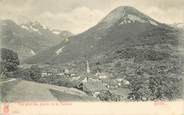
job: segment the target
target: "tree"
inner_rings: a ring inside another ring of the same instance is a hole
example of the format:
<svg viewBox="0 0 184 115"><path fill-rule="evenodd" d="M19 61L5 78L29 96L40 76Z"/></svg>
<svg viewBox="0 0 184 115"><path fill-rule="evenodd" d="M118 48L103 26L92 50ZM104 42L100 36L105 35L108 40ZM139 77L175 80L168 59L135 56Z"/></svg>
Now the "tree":
<svg viewBox="0 0 184 115"><path fill-rule="evenodd" d="M162 99L172 100L176 98L178 97L176 96L180 96L180 92L181 94L179 87L179 85L181 85L177 79L178 78L169 78L165 76L163 77L155 77L149 78L149 89L151 90L153 99L157 99L164 100Z"/></svg>
<svg viewBox="0 0 184 115"><path fill-rule="evenodd" d="M1 68L0 72L2 73L7 72L11 72L16 71L18 67L16 67L20 64L18 56L16 52L14 52L11 50L3 48L1 48L0 52L1 56L0 63Z"/></svg>
<svg viewBox="0 0 184 115"><path fill-rule="evenodd" d="M38 65L32 65L30 69L30 78L35 81L39 80L41 77L41 70Z"/></svg>

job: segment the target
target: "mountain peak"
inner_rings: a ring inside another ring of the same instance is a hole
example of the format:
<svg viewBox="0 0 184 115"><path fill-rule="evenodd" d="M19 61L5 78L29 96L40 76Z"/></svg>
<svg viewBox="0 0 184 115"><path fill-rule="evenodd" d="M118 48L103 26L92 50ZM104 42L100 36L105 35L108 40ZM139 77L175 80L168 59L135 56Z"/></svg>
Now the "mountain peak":
<svg viewBox="0 0 184 115"><path fill-rule="evenodd" d="M111 12L125 13L138 12L138 10L133 7L129 6L120 6L118 7Z"/></svg>
<svg viewBox="0 0 184 115"><path fill-rule="evenodd" d="M48 27L44 25L43 26L40 22L36 21L28 21L26 22L22 24L21 23L21 27L27 30L32 31L38 32L41 31L48 30Z"/></svg>
<svg viewBox="0 0 184 115"><path fill-rule="evenodd" d="M110 12L109 15L108 15L99 23L104 23L108 25L108 27L109 27L117 23L121 24L136 23L134 22L145 23L149 23L153 25L158 25L158 22L146 15L142 13L138 10L130 6L121 6L117 8Z"/></svg>
<svg viewBox="0 0 184 115"><path fill-rule="evenodd" d="M30 27L41 29L45 27L39 22L37 21L29 21L24 24L23 25Z"/></svg>
<svg viewBox="0 0 184 115"><path fill-rule="evenodd" d="M42 25L37 21L29 21L24 24L31 25Z"/></svg>

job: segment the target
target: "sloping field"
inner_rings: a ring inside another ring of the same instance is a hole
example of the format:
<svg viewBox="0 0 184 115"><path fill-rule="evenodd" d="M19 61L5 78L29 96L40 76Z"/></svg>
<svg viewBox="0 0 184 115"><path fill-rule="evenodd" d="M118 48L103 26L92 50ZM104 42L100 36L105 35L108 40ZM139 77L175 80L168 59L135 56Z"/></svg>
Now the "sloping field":
<svg viewBox="0 0 184 115"><path fill-rule="evenodd" d="M1 101L15 102L26 101L97 101L95 98L87 96L85 93L80 91L76 89L70 88L61 87L45 84L37 83L29 81L21 80L10 80L6 82L3 81L3 83L0 82L1 96Z"/></svg>

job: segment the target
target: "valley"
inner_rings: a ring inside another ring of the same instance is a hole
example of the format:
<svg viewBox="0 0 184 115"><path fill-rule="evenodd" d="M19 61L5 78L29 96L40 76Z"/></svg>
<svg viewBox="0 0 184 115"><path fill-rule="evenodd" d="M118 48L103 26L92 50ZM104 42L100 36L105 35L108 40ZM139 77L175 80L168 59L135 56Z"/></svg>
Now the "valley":
<svg viewBox="0 0 184 115"><path fill-rule="evenodd" d="M24 99L24 95L19 99L27 100L25 99L33 100L38 98L38 100L45 99L54 99L68 101L78 101L83 100L87 101L96 100L112 102L125 101L139 101L172 100L183 99L183 79L184 71L183 67L184 63L183 52L183 30L180 28L161 23L155 20L134 8L129 6L120 6L112 11L97 24L84 32L77 35L72 35L68 32L66 32L66 37L56 37L53 41L53 33L50 35L48 30L44 30L45 33L43 38L32 40L33 44L29 44L30 47L37 48L35 54L31 49L32 55L21 60L21 63L16 71L12 73L11 78L21 79L20 86L16 86L16 89L12 91L9 95L15 95L15 97L19 97L17 93L23 92L21 90L25 91L24 93L30 95L30 97ZM25 89L33 90L31 94L22 89L18 92L14 91L29 85ZM46 45L46 47L39 51L39 45ZM37 32L38 31L32 28L28 31L33 31ZM10 37L2 37L5 41ZM24 24L23 28L28 30ZM23 38L20 42L24 42ZM30 36L34 35L32 32ZM54 33L58 35L56 31ZM78 96L82 94L82 97ZM47 43L54 42L51 44ZM36 95L32 98L35 93Z"/></svg>

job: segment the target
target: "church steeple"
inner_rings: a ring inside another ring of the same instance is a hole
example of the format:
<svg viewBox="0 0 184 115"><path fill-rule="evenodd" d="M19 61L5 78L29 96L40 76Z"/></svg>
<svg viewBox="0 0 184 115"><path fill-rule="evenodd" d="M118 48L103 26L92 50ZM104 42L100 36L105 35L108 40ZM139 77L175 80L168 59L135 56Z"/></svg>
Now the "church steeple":
<svg viewBox="0 0 184 115"><path fill-rule="evenodd" d="M89 73L90 73L89 61L87 59L86 64L86 72Z"/></svg>

